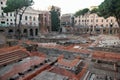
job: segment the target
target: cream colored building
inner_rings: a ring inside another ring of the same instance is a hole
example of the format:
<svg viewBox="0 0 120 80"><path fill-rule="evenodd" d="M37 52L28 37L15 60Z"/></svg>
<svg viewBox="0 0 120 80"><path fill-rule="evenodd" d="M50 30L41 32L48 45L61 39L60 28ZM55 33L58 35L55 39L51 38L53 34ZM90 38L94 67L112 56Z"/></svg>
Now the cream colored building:
<svg viewBox="0 0 120 80"><path fill-rule="evenodd" d="M50 28L51 26L51 16L49 11L44 11L36 10L31 7L28 7L25 11L22 17L21 23L21 27L19 29L17 25L15 28L15 14L14 12L4 13L2 9L2 8L6 6L6 1L8 0L0 0L0 32L4 32L6 36L14 37L15 35L17 38L17 32L21 31L20 32L22 37L34 37L38 36L38 34L40 30L42 25L41 24L42 22L45 26L45 28L48 27ZM20 16L21 15L17 15L17 24L18 26ZM42 14L42 16L39 15Z"/></svg>
<svg viewBox="0 0 120 80"><path fill-rule="evenodd" d="M21 24L24 25L35 26L39 26L38 23L39 22L38 19L38 11L33 9L34 8L28 7L22 17ZM15 13L14 12L4 13L2 9L2 8L6 6L6 1L8 0L0 0L0 24L4 26L15 26L15 20L14 22L15 18ZM17 25L19 22L19 16L21 15L17 15Z"/></svg>
<svg viewBox="0 0 120 80"><path fill-rule="evenodd" d="M4 32L6 36L10 38L11 37L16 37L14 36L19 37L17 36L26 37L34 37L38 36L39 28L39 19L38 21L39 14L38 16L39 12L38 11L33 9L34 8L29 7L27 8L22 17L21 23L21 27L18 27L19 20L20 16L20 12L17 16L17 23L16 21L17 26L15 28L15 14L14 12L4 13L2 9L2 8L6 6L6 1L8 0L0 0L0 32Z"/></svg>
<svg viewBox="0 0 120 80"><path fill-rule="evenodd" d="M100 17L96 14L95 13L91 14L89 12L84 15L85 16L82 15L75 18L75 26L82 28L87 28L85 29L87 32L94 33L107 33L105 34L109 33L114 34L118 33L118 29L119 27L117 22L115 18L111 16L111 17L104 19L106 18Z"/></svg>

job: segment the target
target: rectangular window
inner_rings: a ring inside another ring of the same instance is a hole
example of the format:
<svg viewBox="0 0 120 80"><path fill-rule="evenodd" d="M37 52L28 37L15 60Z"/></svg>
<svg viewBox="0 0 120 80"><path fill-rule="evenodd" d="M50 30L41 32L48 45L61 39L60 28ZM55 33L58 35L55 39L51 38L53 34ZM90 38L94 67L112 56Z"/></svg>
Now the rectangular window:
<svg viewBox="0 0 120 80"><path fill-rule="evenodd" d="M8 16L8 13L6 13L6 16Z"/></svg>
<svg viewBox="0 0 120 80"><path fill-rule="evenodd" d="M13 25L13 23L10 23L10 25Z"/></svg>
<svg viewBox="0 0 120 80"><path fill-rule="evenodd" d="M12 13L10 13L10 16L12 16Z"/></svg>
<svg viewBox="0 0 120 80"><path fill-rule="evenodd" d="M36 26L36 23L34 23L34 26Z"/></svg>
<svg viewBox="0 0 120 80"><path fill-rule="evenodd" d="M4 7L1 7L1 11L3 8Z"/></svg>
<svg viewBox="0 0 120 80"><path fill-rule="evenodd" d="M95 21L98 22L98 20Z"/></svg>
<svg viewBox="0 0 120 80"><path fill-rule="evenodd" d="M32 22L30 22L30 25L32 25Z"/></svg>
<svg viewBox="0 0 120 80"><path fill-rule="evenodd" d="M2 16L4 16L4 13L2 13Z"/></svg>
<svg viewBox="0 0 120 80"><path fill-rule="evenodd" d="M93 22L93 20L90 21Z"/></svg>
<svg viewBox="0 0 120 80"><path fill-rule="evenodd" d="M105 21L108 22L108 20Z"/></svg>
<svg viewBox="0 0 120 80"><path fill-rule="evenodd" d="M3 4L3 2L0 3Z"/></svg>
<svg viewBox="0 0 120 80"><path fill-rule="evenodd" d="M5 24L5 21L1 21L1 24Z"/></svg>
<svg viewBox="0 0 120 80"><path fill-rule="evenodd" d="M29 17L30 21L32 18L30 15Z"/></svg>
<svg viewBox="0 0 120 80"><path fill-rule="evenodd" d="M34 17L33 20L34 21L37 19Z"/></svg>
<svg viewBox="0 0 120 80"><path fill-rule="evenodd" d="M103 19L100 21L103 22Z"/></svg>
<svg viewBox="0 0 120 80"><path fill-rule="evenodd" d="M106 24L106 27L108 27L108 24Z"/></svg>
<svg viewBox="0 0 120 80"><path fill-rule="evenodd" d="M14 18L16 16L14 12Z"/></svg>
<svg viewBox="0 0 120 80"><path fill-rule="evenodd" d="M112 18L111 20L111 24L113 22Z"/></svg>
<svg viewBox="0 0 120 80"><path fill-rule="evenodd" d="M25 20L27 20L27 16L25 16Z"/></svg>

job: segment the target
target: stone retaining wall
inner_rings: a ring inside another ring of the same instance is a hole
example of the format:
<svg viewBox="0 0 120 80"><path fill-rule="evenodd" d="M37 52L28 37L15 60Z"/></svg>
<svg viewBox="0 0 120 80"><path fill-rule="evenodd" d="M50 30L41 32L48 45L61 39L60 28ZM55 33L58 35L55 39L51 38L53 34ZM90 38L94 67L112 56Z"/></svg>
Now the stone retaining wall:
<svg viewBox="0 0 120 80"><path fill-rule="evenodd" d="M36 40L39 42L45 43L48 42L56 42L61 41L70 40L68 38L56 39L58 38L51 39L53 38L40 38Z"/></svg>
<svg viewBox="0 0 120 80"><path fill-rule="evenodd" d="M113 47L115 48L111 47L109 48L101 47L95 47L90 49L96 50L109 52L115 52L120 53L120 47L115 47L117 48Z"/></svg>
<svg viewBox="0 0 120 80"><path fill-rule="evenodd" d="M69 59L73 59L77 56L82 56L80 57L85 58L89 56L89 54L80 53L67 51L63 50L56 49L48 48L39 47L38 50L40 52L42 52L49 56L56 57L57 57L63 54L65 58Z"/></svg>

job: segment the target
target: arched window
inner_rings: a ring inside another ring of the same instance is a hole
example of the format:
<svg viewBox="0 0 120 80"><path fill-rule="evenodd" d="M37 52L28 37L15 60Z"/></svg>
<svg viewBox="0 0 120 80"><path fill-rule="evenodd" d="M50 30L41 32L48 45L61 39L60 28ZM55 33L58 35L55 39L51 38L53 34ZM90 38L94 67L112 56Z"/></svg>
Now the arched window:
<svg viewBox="0 0 120 80"><path fill-rule="evenodd" d="M28 16L25 16L25 20L28 20L27 17Z"/></svg>
<svg viewBox="0 0 120 80"><path fill-rule="evenodd" d="M30 36L33 36L33 29L30 29Z"/></svg>
<svg viewBox="0 0 120 80"><path fill-rule="evenodd" d="M37 19L34 17L33 20L34 21Z"/></svg>
<svg viewBox="0 0 120 80"><path fill-rule="evenodd" d="M24 29L23 33L27 33L27 29Z"/></svg>
<svg viewBox="0 0 120 80"><path fill-rule="evenodd" d="M35 29L35 34L37 37L38 33L38 29Z"/></svg>
<svg viewBox="0 0 120 80"><path fill-rule="evenodd" d="M32 18L33 17L29 16L29 19L32 20Z"/></svg>
<svg viewBox="0 0 120 80"><path fill-rule="evenodd" d="M13 30L11 29L7 32L12 33L13 33Z"/></svg>

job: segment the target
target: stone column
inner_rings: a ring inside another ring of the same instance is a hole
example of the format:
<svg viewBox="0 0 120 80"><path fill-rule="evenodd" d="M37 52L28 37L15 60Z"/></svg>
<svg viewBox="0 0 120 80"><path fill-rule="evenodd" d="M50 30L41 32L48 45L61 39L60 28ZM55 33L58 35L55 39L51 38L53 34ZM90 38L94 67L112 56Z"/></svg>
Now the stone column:
<svg viewBox="0 0 120 80"><path fill-rule="evenodd" d="M107 27L106 34L110 34L110 29L108 28Z"/></svg>
<svg viewBox="0 0 120 80"><path fill-rule="evenodd" d="M21 38L23 35L23 30L25 29L21 28Z"/></svg>
<svg viewBox="0 0 120 80"><path fill-rule="evenodd" d="M35 34L35 28L33 28L33 37L37 36Z"/></svg>
<svg viewBox="0 0 120 80"><path fill-rule="evenodd" d="M114 33L114 28L111 28L112 32L113 35Z"/></svg>
<svg viewBox="0 0 120 80"><path fill-rule="evenodd" d="M91 31L91 27L88 28L88 32L90 35Z"/></svg>
<svg viewBox="0 0 120 80"><path fill-rule="evenodd" d="M5 29L4 27L4 32L6 37L8 34L8 28Z"/></svg>
<svg viewBox="0 0 120 80"><path fill-rule="evenodd" d="M27 29L27 33L28 31L27 36L30 37L30 29Z"/></svg>
<svg viewBox="0 0 120 80"><path fill-rule="evenodd" d="M93 35L95 32L95 26L93 26L92 31Z"/></svg>
<svg viewBox="0 0 120 80"><path fill-rule="evenodd" d="M117 31L117 27L115 30L115 34L119 33Z"/></svg>
<svg viewBox="0 0 120 80"><path fill-rule="evenodd" d="M100 28L100 33L103 34L103 28Z"/></svg>
<svg viewBox="0 0 120 80"><path fill-rule="evenodd" d="M15 26L13 29L13 33L15 36Z"/></svg>
<svg viewBox="0 0 120 80"><path fill-rule="evenodd" d="M108 28L105 28L105 34L108 34Z"/></svg>

